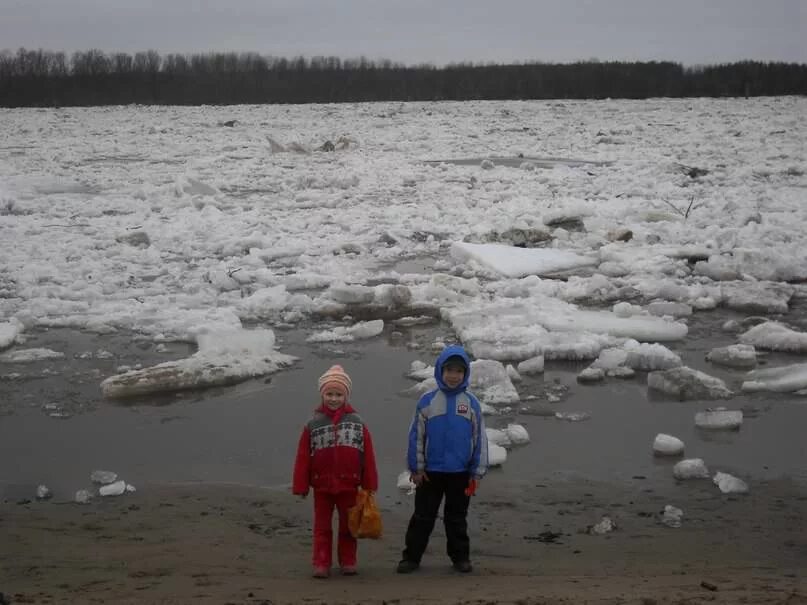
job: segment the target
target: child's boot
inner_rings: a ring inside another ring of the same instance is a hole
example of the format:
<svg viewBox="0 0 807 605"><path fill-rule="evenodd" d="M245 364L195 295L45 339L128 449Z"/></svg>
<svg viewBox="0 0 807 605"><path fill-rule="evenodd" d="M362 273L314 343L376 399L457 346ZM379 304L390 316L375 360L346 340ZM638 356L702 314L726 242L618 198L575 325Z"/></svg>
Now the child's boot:
<svg viewBox="0 0 807 605"><path fill-rule="evenodd" d="M329 570L325 567L317 566L313 568L313 574L312 574L314 578L324 579L329 577Z"/></svg>

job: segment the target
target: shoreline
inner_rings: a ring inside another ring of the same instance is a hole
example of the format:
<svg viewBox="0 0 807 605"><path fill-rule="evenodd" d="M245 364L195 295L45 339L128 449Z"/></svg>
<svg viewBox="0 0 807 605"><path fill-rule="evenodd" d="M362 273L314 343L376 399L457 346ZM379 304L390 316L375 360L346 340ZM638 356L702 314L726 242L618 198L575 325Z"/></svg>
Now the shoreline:
<svg viewBox="0 0 807 605"><path fill-rule="evenodd" d="M807 603L807 487L787 480L757 483L746 496L723 496L707 481L674 486L685 515L682 528L668 528L659 522L658 513L670 499L668 492L583 481L532 485L522 482L483 482L469 514L474 573L468 576L452 572L444 552L444 535L439 520L420 570L409 576L394 574L413 501L403 494L381 502L385 534L381 540L359 542L359 577L315 580L310 577L311 500L302 501L275 488L196 484L165 486L146 485L134 494L95 500L88 505L52 502L0 502L0 531L4 536L0 567L6 571L0 591L10 603L443 603ZM605 514L614 520L618 529L602 536L585 532Z"/></svg>

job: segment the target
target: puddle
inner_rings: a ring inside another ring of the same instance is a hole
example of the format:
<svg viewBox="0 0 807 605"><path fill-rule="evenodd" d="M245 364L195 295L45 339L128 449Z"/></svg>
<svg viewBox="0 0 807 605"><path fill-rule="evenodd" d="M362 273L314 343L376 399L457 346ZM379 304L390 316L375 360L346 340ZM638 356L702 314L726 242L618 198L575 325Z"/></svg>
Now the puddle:
<svg viewBox="0 0 807 605"><path fill-rule="evenodd" d="M407 434L416 397L402 393L415 383L404 376L413 360L432 362L431 344L437 339L451 342L452 334L448 326L435 321L420 326L388 325L381 337L359 342L311 345L304 338L317 327L275 331L281 351L301 358L291 369L231 387L118 402L102 400L98 384L119 365L149 365L192 354L190 344L172 344L161 354L152 342L135 340L127 335L97 335L54 329L31 336L25 347L45 347L65 353L66 359L28 364L1 364L2 410L0 414L0 497L31 497L38 483L48 484L59 499L69 499L77 489L89 487L89 473L95 469L112 470L137 487L159 482L230 482L283 488L289 480L299 432L318 401L316 379L332 363L342 363L354 380L354 403L373 431L384 497L394 497L396 475L403 469ZM671 467L677 461L652 457L652 440L658 432L671 433L686 442L686 457L703 457L712 472L720 470L753 480L786 476L807 482L802 433L807 421L807 400L790 395L766 394L740 395L726 402L680 402L648 394L644 372L629 380L611 379L600 385L579 385L575 376L589 363L547 362L545 375L526 379L517 385L523 404L551 412L588 412L591 418L581 422L565 422L552 417L523 414L517 410L487 420L489 426L502 427L515 420L528 428L532 443L511 451L504 467L492 470L498 481L521 480L544 482L561 475L617 482L640 481L648 489L672 485ZM736 335L719 329L729 315L721 311L694 315L690 337L676 349L687 364L726 380L732 389L738 389L744 373L711 365L703 358L711 348L736 342ZM707 433L694 427L694 413L714 405L748 410L740 431ZM792 362L797 356L769 355L769 364ZM111 359L81 355L100 350L111 352ZM54 410L66 412L63 417L50 414Z"/></svg>

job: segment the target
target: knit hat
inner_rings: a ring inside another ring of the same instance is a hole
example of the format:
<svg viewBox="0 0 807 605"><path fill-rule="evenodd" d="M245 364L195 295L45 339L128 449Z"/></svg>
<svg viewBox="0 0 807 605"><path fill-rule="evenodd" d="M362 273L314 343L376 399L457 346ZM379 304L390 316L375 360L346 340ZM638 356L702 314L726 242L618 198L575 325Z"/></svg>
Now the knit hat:
<svg viewBox="0 0 807 605"><path fill-rule="evenodd" d="M352 387L352 380L344 370L341 365L333 365L318 379L319 390L321 394L329 387L338 389L344 392L346 397L349 398Z"/></svg>

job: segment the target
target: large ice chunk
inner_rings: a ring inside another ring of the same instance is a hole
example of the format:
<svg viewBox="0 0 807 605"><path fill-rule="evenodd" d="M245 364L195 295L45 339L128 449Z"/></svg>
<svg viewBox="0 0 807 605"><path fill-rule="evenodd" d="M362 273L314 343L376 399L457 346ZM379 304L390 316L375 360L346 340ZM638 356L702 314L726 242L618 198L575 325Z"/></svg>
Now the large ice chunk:
<svg viewBox="0 0 807 605"><path fill-rule="evenodd" d="M723 305L733 309L757 313L787 313L789 302L795 291L793 287L786 284L771 282L736 281L723 283L720 288Z"/></svg>
<svg viewBox="0 0 807 605"><path fill-rule="evenodd" d="M654 454L661 456L675 456L683 454L685 445L679 438L666 434L660 433L654 438L653 447Z"/></svg>
<svg viewBox="0 0 807 605"><path fill-rule="evenodd" d="M598 368L608 371L624 366L636 370L642 370L647 371L668 369L681 366L682 362L680 357L665 346L653 343L639 343L632 339L625 342L622 348L610 348L602 351L591 367Z"/></svg>
<svg viewBox="0 0 807 605"><path fill-rule="evenodd" d="M112 483L102 486L99 490L99 494L102 496L117 496L123 494L126 490L126 484L124 480L119 480Z"/></svg>
<svg viewBox="0 0 807 605"><path fill-rule="evenodd" d="M503 447L491 442L488 442L488 465L491 467L501 466L507 461L507 450Z"/></svg>
<svg viewBox="0 0 807 605"><path fill-rule="evenodd" d="M700 399L722 399L731 398L733 394L722 380L686 366L666 370L651 372L648 376L647 382L648 388L660 391L678 398L682 401Z"/></svg>
<svg viewBox="0 0 807 605"><path fill-rule="evenodd" d="M512 404L521 400L517 390L513 384L505 367L500 361L479 359L471 362L469 390L479 399L480 403L491 404ZM431 366L410 372L410 377L419 378L429 372L430 376L407 390L408 393L423 394L438 387L433 374L434 370Z"/></svg>
<svg viewBox="0 0 807 605"><path fill-rule="evenodd" d="M746 482L730 474L721 472L717 472L713 478L713 483L718 486L722 493L747 493L749 488Z"/></svg>
<svg viewBox="0 0 807 605"><path fill-rule="evenodd" d="M506 428L505 431L510 440L513 445L521 445L529 443L530 438L526 428L522 425L513 423L509 423Z"/></svg>
<svg viewBox="0 0 807 605"><path fill-rule="evenodd" d="M0 362L11 363L29 363L41 361L64 359L66 354L46 348L29 348L9 351L0 355Z"/></svg>
<svg viewBox="0 0 807 605"><path fill-rule="evenodd" d="M544 357L541 355L526 360L519 363L517 367L518 373L530 375L543 373L544 369Z"/></svg>
<svg viewBox="0 0 807 605"><path fill-rule="evenodd" d="M761 391L784 392L793 392L802 390L807 388L807 363L806 363L754 370L746 374L746 379L742 384L742 390L748 392Z"/></svg>
<svg viewBox="0 0 807 605"><path fill-rule="evenodd" d="M807 352L807 333L795 331L777 322L765 322L751 328L740 336L740 341L745 344L754 346L763 349L801 353Z"/></svg>
<svg viewBox="0 0 807 605"><path fill-rule="evenodd" d="M680 356L663 345L656 343L639 343L632 340L625 343L624 348L627 353L625 365L635 370L651 371L656 370L664 370L679 367L683 364Z"/></svg>
<svg viewBox="0 0 807 605"><path fill-rule="evenodd" d="M444 309L443 316L451 325L468 350L476 357L503 360L521 360L542 355L547 359L593 359L605 348L621 345L625 339L654 342L683 339L687 333L687 325L651 316L620 317L609 311L580 310L576 306L552 297L534 293L517 299L498 298L491 301L478 300L459 307Z"/></svg>
<svg viewBox="0 0 807 605"><path fill-rule="evenodd" d="M13 319L7 322L0 322L0 350L10 347L16 340L18 336L22 331L23 327L21 323L15 319Z"/></svg>
<svg viewBox="0 0 807 605"><path fill-rule="evenodd" d="M471 362L471 377L469 386L474 393L478 395L480 401L492 404L505 404L518 402L520 397L507 372L505 367L500 361L479 359Z"/></svg>
<svg viewBox="0 0 807 605"><path fill-rule="evenodd" d="M677 302L663 301L657 301L649 304L647 308L651 315L660 316L687 317L692 315L693 309L689 304Z"/></svg>
<svg viewBox="0 0 807 605"><path fill-rule="evenodd" d="M737 344L712 349L707 355L706 359L711 362L717 364L735 368L751 368L756 366L757 360L755 347L747 344Z"/></svg>
<svg viewBox="0 0 807 605"><path fill-rule="evenodd" d="M434 367L427 364L419 360L415 360L410 365L410 369L407 376L416 380L425 380L433 376L434 372Z"/></svg>
<svg viewBox="0 0 807 605"><path fill-rule="evenodd" d="M507 277L522 277L528 275L546 275L577 268L596 265L600 262L596 256L585 256L562 250L542 248L523 248L498 244L477 244L461 242L454 242L451 248L451 253L454 258L461 261L471 259Z"/></svg>
<svg viewBox="0 0 807 605"><path fill-rule="evenodd" d="M707 467L702 459L698 458L688 459L679 461L673 468L673 476L677 479L681 480L690 479L708 479L710 475Z"/></svg>
<svg viewBox="0 0 807 605"><path fill-rule="evenodd" d="M705 429L718 430L734 430L739 429L743 421L743 412L740 410L729 410L722 407L695 413L695 423L697 427Z"/></svg>
<svg viewBox="0 0 807 605"><path fill-rule="evenodd" d="M370 321L360 322L350 326L339 326L331 330L321 331L314 334L308 337L307 341L312 343L333 342L351 342L358 339L365 339L377 336L383 332L384 326L384 321L380 319Z"/></svg>
<svg viewBox="0 0 807 605"><path fill-rule="evenodd" d="M253 330L238 329L231 331L214 331L197 336L198 351L191 357L117 375L112 376L101 382L101 389L104 396L111 398L121 398L155 393L233 384L253 377L272 373L295 362L297 358L278 352L275 347L274 331L265 329Z"/></svg>
<svg viewBox="0 0 807 605"><path fill-rule="evenodd" d="M486 432L487 438L489 443L494 443L502 447L506 448L511 446L511 441L508 433L503 430L489 427L487 427Z"/></svg>

